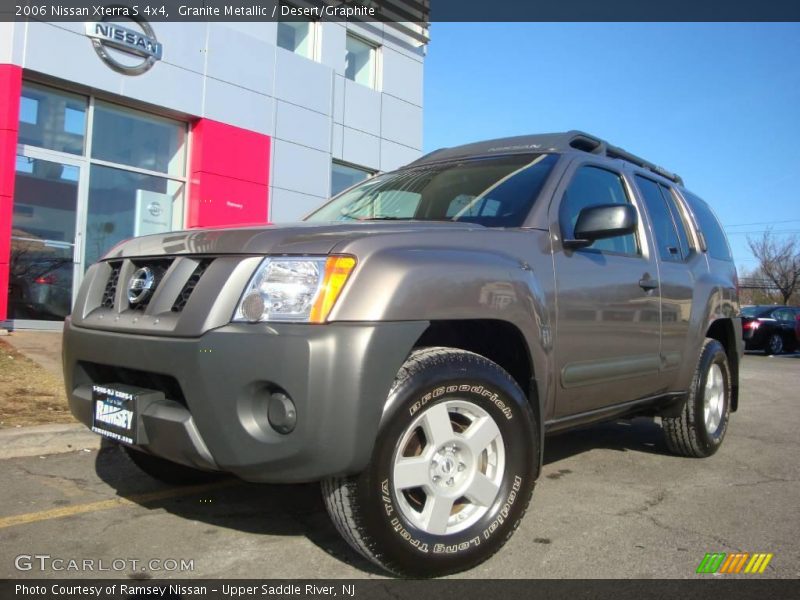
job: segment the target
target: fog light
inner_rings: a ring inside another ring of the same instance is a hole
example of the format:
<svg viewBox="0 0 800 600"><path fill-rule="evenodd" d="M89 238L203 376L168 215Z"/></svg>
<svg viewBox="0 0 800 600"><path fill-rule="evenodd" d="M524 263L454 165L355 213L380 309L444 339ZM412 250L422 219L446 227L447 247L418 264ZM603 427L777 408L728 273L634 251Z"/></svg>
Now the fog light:
<svg viewBox="0 0 800 600"><path fill-rule="evenodd" d="M283 434L287 434L293 431L296 425L297 419L296 409L292 400L285 394L277 392L271 394L268 410L268 420L273 429L279 433Z"/></svg>

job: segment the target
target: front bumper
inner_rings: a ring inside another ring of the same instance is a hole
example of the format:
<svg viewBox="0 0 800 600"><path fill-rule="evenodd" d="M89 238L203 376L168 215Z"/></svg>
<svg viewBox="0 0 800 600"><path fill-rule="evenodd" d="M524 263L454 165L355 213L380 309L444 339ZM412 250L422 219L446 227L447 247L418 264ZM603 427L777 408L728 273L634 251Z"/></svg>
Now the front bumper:
<svg viewBox="0 0 800 600"><path fill-rule="evenodd" d="M369 461L382 411L394 377L428 323L423 321L383 323L339 323L324 325L288 324L231 324L192 338L146 336L76 327L68 317L64 325L63 358L66 388L72 414L91 428L91 385L123 383L163 392L164 398L150 403L140 418L145 435L140 449L185 465L233 473L245 480L263 482L301 482L360 472ZM267 420L266 402L271 391L288 393L296 405L297 425L291 433L283 435L272 429Z"/></svg>

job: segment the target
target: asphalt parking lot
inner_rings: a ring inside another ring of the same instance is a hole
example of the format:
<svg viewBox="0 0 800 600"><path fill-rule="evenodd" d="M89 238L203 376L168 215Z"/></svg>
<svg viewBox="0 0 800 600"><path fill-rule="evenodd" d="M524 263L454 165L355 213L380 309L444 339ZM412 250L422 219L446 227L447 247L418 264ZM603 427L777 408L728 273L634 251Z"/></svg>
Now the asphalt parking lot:
<svg viewBox="0 0 800 600"><path fill-rule="evenodd" d="M529 511L516 534L496 557L458 577L489 578L696 578L695 570L706 552L769 552L775 555L762 577L793 578L800 576L800 521L797 517L797 500L800 496L800 354L778 357L746 355L742 369L740 410L733 416L725 445L715 457L700 461L667 455L658 423L644 419L606 424L548 439L543 473ZM117 448L0 460L0 578L41 577L146 577L351 578L384 576L350 550L330 524L315 486L255 486L228 479L198 488L185 489L163 486L140 473ZM108 571L53 570L50 559L16 559L21 555L48 555L53 559L92 561L95 569L104 566ZM192 571L141 571L154 558L168 569L193 560Z"/></svg>

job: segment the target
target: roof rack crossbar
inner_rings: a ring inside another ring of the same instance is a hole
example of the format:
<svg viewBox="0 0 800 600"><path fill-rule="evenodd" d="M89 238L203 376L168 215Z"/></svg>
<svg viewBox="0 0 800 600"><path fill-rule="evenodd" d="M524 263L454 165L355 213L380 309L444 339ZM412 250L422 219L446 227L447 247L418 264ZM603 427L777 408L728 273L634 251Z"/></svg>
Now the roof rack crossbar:
<svg viewBox="0 0 800 600"><path fill-rule="evenodd" d="M683 185L683 181L680 176L635 155L621 148L608 145L606 152L606 156L623 160L645 169L649 170L679 185Z"/></svg>

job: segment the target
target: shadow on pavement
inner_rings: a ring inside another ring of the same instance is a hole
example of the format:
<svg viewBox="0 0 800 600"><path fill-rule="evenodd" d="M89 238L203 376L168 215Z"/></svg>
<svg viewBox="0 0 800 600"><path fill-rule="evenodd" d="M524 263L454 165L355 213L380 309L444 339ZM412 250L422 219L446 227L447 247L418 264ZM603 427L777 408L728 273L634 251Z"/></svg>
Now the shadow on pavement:
<svg viewBox="0 0 800 600"><path fill-rule="evenodd" d="M225 477L220 477L220 487L203 492L152 500L143 500L138 497L162 490L172 490L177 488L159 482L140 471L117 445L104 441L103 446L98 453L95 465L96 472L103 481L115 490L118 496L128 499L149 509L161 509L180 518L247 533L275 536L304 536L332 557L365 572L386 575L352 549L338 533L329 518L317 484L276 485L247 483ZM206 533L211 536L218 532L210 528Z"/></svg>
<svg viewBox="0 0 800 600"><path fill-rule="evenodd" d="M662 427L651 418L636 418L632 420L621 420L588 426L584 428L548 437L545 443L544 464L548 465L591 450L601 448L622 451L631 451L655 454L669 455L664 439Z"/></svg>
<svg viewBox="0 0 800 600"><path fill-rule="evenodd" d="M140 496L175 488L156 481L140 471L117 445L105 440L97 456L95 466L98 476L119 495L149 509L162 509L181 518L237 531L275 536L303 536L334 558L368 573L386 575L350 548L334 528L325 509L317 484L283 485L254 484L222 478L218 489L155 500L141 500ZM589 427L547 438L544 464L551 464L596 448L664 454L668 454L664 443L661 427L651 419L640 418L630 421L621 420ZM210 528L206 533L212 535L217 532Z"/></svg>

